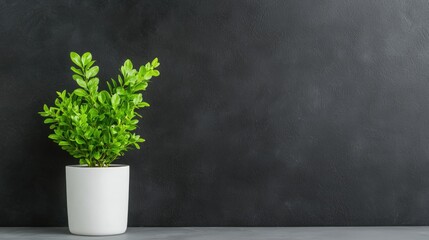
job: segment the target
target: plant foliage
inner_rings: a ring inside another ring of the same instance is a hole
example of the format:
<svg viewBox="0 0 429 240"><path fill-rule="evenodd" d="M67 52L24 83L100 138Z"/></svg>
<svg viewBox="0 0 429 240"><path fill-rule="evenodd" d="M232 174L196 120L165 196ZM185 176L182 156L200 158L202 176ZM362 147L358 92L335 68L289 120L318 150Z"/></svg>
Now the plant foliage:
<svg viewBox="0 0 429 240"><path fill-rule="evenodd" d="M55 101L55 106L49 107L45 104L40 115L45 117L44 123L49 125L54 132L48 136L63 149L70 153L74 158L79 159L79 163L91 167L107 167L120 156L123 156L126 151L134 147L139 149L139 143L144 142L143 138L133 132L137 127L138 121L137 117L142 117L135 110L150 106L143 100L141 92L146 90L150 78L159 76L159 71L155 69L160 65L157 58L138 69L134 69L131 60L126 60L120 69L121 75L107 83L107 90L99 90L99 79L97 75L100 67L94 65L95 61L89 51L81 56L74 52L70 52L70 58L75 65L70 68L75 73L72 77L79 87L70 93L65 90L57 93L58 96Z"/></svg>

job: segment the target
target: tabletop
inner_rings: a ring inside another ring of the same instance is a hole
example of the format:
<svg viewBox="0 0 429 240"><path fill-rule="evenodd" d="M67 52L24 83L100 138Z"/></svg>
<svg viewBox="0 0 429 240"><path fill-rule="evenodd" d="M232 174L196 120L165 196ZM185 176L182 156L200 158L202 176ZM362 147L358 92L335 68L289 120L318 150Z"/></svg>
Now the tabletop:
<svg viewBox="0 0 429 240"><path fill-rule="evenodd" d="M24 240L28 239L35 240L48 240L52 239L65 240L91 239L122 240L130 240L161 239L170 240L174 239L187 240L217 240L221 239L236 240L245 240L261 239L268 240L277 239L300 240L333 240L337 239L346 240L356 240L360 239L371 240L400 240L412 240L429 239L429 227L172 227L160 227L128 228L126 233L120 235L97 237L79 236L70 234L67 228L44 228L22 227L0 227L0 239Z"/></svg>

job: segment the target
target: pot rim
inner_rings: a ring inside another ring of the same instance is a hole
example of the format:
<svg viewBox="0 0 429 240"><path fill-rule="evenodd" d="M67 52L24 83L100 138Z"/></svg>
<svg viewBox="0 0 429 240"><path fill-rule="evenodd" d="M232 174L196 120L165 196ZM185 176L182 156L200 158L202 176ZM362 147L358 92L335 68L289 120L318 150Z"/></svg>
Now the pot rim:
<svg viewBox="0 0 429 240"><path fill-rule="evenodd" d="M64 166L67 168L71 168L88 169L107 169L124 168L128 168L129 166L130 165L124 164L110 164L110 166L108 167L88 167L88 165L84 164L86 165L73 164L75 165L68 165Z"/></svg>

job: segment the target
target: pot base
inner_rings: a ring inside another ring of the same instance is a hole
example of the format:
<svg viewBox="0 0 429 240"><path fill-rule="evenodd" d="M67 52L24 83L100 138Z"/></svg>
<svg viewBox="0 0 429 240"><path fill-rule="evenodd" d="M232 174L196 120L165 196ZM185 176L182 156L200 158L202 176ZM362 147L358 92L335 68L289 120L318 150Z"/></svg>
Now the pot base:
<svg viewBox="0 0 429 240"><path fill-rule="evenodd" d="M126 232L126 228L124 231L118 232L107 233L97 232L85 233L87 232L78 232L72 231L69 227L69 232L74 235L83 236L112 236L124 234Z"/></svg>

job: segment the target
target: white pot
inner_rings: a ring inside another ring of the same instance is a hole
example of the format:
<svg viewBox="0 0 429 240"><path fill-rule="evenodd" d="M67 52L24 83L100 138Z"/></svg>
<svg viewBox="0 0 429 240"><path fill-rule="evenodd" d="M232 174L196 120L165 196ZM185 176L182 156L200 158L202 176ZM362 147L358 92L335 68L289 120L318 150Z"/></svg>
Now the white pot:
<svg viewBox="0 0 429 240"><path fill-rule="evenodd" d="M66 166L67 209L68 215L69 229L71 233L81 235L112 235L124 233L127 227L128 209L129 179L129 165L110 164L110 167L91 167L76 165Z"/></svg>

